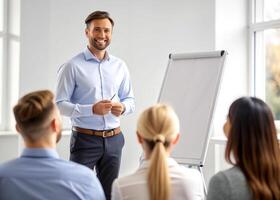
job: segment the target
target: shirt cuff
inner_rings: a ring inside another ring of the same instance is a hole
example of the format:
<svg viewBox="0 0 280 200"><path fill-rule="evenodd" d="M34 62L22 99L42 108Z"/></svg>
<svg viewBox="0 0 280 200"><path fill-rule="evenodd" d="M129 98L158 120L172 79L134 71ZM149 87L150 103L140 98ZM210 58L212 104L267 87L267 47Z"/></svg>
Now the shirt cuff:
<svg viewBox="0 0 280 200"><path fill-rule="evenodd" d="M126 109L126 105L124 103L120 103L123 105L123 110L121 114L122 115L125 113Z"/></svg>
<svg viewBox="0 0 280 200"><path fill-rule="evenodd" d="M83 105L77 104L75 107L74 111L73 116L79 117L84 116L91 116L93 115L92 108L93 105L92 104L88 105Z"/></svg>

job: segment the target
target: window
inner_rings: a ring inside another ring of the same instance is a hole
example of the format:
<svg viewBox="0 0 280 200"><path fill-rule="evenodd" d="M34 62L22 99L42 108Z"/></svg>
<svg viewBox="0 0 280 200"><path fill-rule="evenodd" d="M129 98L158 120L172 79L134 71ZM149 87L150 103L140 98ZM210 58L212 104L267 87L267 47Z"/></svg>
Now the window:
<svg viewBox="0 0 280 200"><path fill-rule="evenodd" d="M5 23L5 19L6 13L3 11L7 10L3 8L5 7L4 0L0 0L0 79L1 77L0 84L0 105L1 109L0 116L0 125L1 129L2 129L4 125L3 121L4 107L3 95L4 77L4 68L6 60L5 61L4 48L6 51L6 47L5 49L4 46L6 40L4 40L5 36L6 36L5 31L6 28L4 24Z"/></svg>
<svg viewBox="0 0 280 200"><path fill-rule="evenodd" d="M0 30L1 34L3 32L3 28L4 24L3 26L4 22L4 0L0 0L0 13L2 13L0 16Z"/></svg>
<svg viewBox="0 0 280 200"><path fill-rule="evenodd" d="M249 31L251 44L250 46L251 64L252 68L251 73L251 88L252 94L257 96L261 98L266 101L272 110L276 121L278 124L280 121L280 0L251 0L251 7L250 5L252 11L251 15L250 32Z"/></svg>
<svg viewBox="0 0 280 200"><path fill-rule="evenodd" d="M4 55L3 48L3 37L1 34L0 39L0 77L3 77L3 66L4 60L3 56L4 58L3 53ZM2 100L3 96L3 79L1 79L0 84L0 104L2 108L3 102ZM3 111L1 111L0 116L0 124L1 126L3 121L2 114L3 116Z"/></svg>
<svg viewBox="0 0 280 200"><path fill-rule="evenodd" d="M275 20L280 19L280 15L279 11L280 7L280 1L278 0L255 0L254 6L255 8L255 22L259 22Z"/></svg>
<svg viewBox="0 0 280 200"><path fill-rule="evenodd" d="M0 0L0 109L1 107L0 116L0 131L7 131L12 129L14 123L12 113L12 108L18 98L19 88L19 76L20 42L20 0Z"/></svg>

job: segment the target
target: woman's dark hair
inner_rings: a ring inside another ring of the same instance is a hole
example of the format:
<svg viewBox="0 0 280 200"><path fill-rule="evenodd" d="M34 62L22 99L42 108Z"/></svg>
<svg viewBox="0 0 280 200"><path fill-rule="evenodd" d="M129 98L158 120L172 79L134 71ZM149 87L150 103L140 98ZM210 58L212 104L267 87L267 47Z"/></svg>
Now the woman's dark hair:
<svg viewBox="0 0 280 200"><path fill-rule="evenodd" d="M253 195L253 200L280 200L280 155L279 144L277 138L277 134L272 113L267 104L263 101L254 97L243 97L234 101L230 107L228 115L228 119L230 124L230 128L228 136L228 140L225 153L225 157L228 162L239 167L241 169L245 176ZM233 155L234 161L231 159Z"/></svg>

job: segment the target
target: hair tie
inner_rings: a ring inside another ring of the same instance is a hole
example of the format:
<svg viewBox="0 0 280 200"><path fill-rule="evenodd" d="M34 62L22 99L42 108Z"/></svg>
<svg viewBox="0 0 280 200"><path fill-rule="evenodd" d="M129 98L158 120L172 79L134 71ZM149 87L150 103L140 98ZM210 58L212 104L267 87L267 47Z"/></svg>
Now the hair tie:
<svg viewBox="0 0 280 200"><path fill-rule="evenodd" d="M165 142L165 137L163 135L159 134L155 136L154 135L153 141L156 143L160 142L163 143Z"/></svg>

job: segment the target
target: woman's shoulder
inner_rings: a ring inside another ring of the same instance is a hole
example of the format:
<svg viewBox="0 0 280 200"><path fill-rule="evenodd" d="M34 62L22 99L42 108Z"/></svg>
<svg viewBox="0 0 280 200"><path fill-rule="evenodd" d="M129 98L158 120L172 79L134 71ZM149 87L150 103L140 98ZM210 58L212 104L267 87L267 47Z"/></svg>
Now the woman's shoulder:
<svg viewBox="0 0 280 200"><path fill-rule="evenodd" d="M133 184L137 183L140 184L140 183L142 184L146 182L146 175L147 171L146 170L142 170L138 169L137 171L131 174L125 175L122 176L116 179L116 181L120 187L125 186L123 185L128 185L128 183Z"/></svg>
<svg viewBox="0 0 280 200"><path fill-rule="evenodd" d="M199 187L201 186L202 188L202 178L200 173L198 169L192 168L185 166L179 164L174 161L171 161L172 164L171 165L169 161L169 174L172 182L181 182L182 185L190 185Z"/></svg>
<svg viewBox="0 0 280 200"><path fill-rule="evenodd" d="M178 164L174 159L169 158L168 162L169 164L169 171L171 174L169 175L174 176L183 179L196 180L197 178L201 179L201 175L198 169Z"/></svg>
<svg viewBox="0 0 280 200"><path fill-rule="evenodd" d="M114 180L112 188L112 200L116 200L123 199L133 199L137 200L140 199L142 200L149 199L148 192L146 176L146 170L138 170L132 174L123 176L118 178Z"/></svg>
<svg viewBox="0 0 280 200"><path fill-rule="evenodd" d="M232 168L222 171L219 172L212 177L210 181L208 191L207 200L211 200L213 199L217 200L222 199L250 199L250 194L247 183L246 179L242 171L237 167L232 167Z"/></svg>
<svg viewBox="0 0 280 200"><path fill-rule="evenodd" d="M180 165L175 163L173 166L169 166L169 173L171 180L172 187L176 194L181 195L186 199L204 199L204 195L202 177L198 169L192 168L190 168L186 166ZM177 197L173 199L180 199L177 195Z"/></svg>
<svg viewBox="0 0 280 200"><path fill-rule="evenodd" d="M223 181L234 182L246 182L246 181L245 177L243 173L240 169L241 168L235 167L231 167L231 168L219 172L212 177L212 179L225 180Z"/></svg>
<svg viewBox="0 0 280 200"><path fill-rule="evenodd" d="M191 168L187 167L179 165L180 166L178 166L172 170L170 170L171 176L174 175L181 179L182 179L192 182L200 181L201 179L201 175L199 171L197 170L199 169Z"/></svg>

